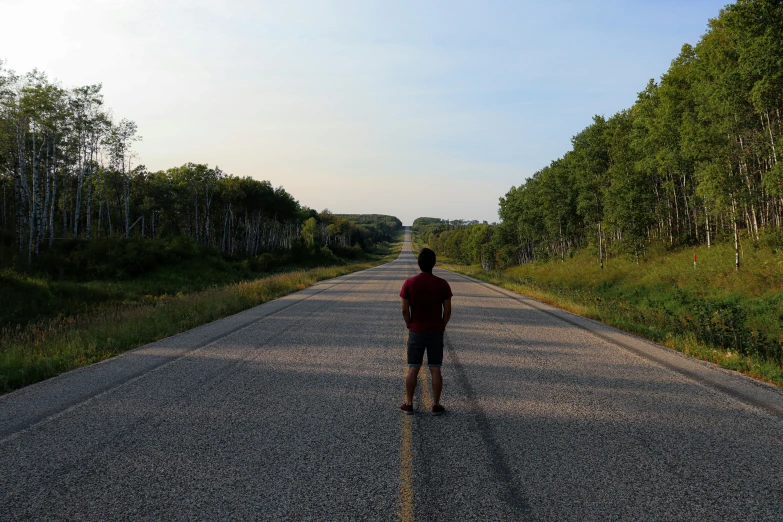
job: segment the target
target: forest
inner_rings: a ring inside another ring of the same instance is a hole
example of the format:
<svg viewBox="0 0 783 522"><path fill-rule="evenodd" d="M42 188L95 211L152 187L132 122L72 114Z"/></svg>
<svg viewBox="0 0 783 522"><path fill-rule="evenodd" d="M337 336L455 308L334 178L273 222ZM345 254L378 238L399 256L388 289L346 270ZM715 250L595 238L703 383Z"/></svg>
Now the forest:
<svg viewBox="0 0 783 522"><path fill-rule="evenodd" d="M783 3L771 0L741 0L723 9L694 47L686 44L659 81L650 80L631 107L608 117L599 116L572 138L571 149L499 198L499 223L419 217L412 226L417 243L432 247L449 268L525 294L783 387L783 263L783 167L777 151L783 130Z"/></svg>
<svg viewBox="0 0 783 522"><path fill-rule="evenodd" d="M745 245L759 242L764 234L779 235L783 227L783 164L778 161L777 150L783 131L783 3L773 0L741 0L720 11L696 46L686 44L659 81L651 80L638 95L636 104L607 118L599 115L572 139L571 149L500 198L498 225L424 219L415 224L426 242L451 258L492 268L502 268L538 260L565 259L578 249L589 248L601 268L611 257L629 255L638 262L651 244L664 243L671 247L713 244L724 239L733 243L733 256L726 260L739 269Z"/></svg>
<svg viewBox="0 0 783 522"><path fill-rule="evenodd" d="M206 164L191 163L151 173L138 160L132 145L141 139L135 122L125 119L117 121L104 103L101 84L67 88L36 70L21 76L0 65L0 230L2 234L0 266L26 267L33 270L55 266L88 250L115 251L128 243L137 244L137 254L155 241L186 240L229 257L251 257L267 254L328 248L339 256L355 257L356 252L371 252L377 242L389 241L402 222L391 216L349 216L363 223L326 211L318 212L303 206L281 187L249 177L238 177ZM95 243L112 246L98 248Z"/></svg>
<svg viewBox="0 0 783 522"><path fill-rule="evenodd" d="M386 262L399 253L402 223L396 217L383 215L342 215L303 207L287 190L250 176L238 177L208 164L190 162L164 170L148 171L133 148L141 137L134 121L115 118L104 102L101 84L67 88L38 70L19 75L0 65L0 296L0 394L272 300L327 279Z"/></svg>

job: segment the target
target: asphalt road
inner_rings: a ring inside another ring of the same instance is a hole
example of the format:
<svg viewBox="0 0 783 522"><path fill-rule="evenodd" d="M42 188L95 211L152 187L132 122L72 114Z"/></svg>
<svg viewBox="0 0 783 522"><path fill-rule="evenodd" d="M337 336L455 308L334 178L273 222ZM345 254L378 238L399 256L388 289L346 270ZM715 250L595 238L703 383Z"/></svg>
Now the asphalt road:
<svg viewBox="0 0 783 522"><path fill-rule="evenodd" d="M428 413L429 395L416 395L417 414L409 418L397 410L403 394L405 332L398 295L403 279L418 272L407 243L398 261L377 268L326 281L295 294L0 398L0 520L196 520L234 519L275 520L783 520L783 393L593 322L455 274L439 271L452 284L454 315L446 335L443 402L448 414L435 418Z"/></svg>

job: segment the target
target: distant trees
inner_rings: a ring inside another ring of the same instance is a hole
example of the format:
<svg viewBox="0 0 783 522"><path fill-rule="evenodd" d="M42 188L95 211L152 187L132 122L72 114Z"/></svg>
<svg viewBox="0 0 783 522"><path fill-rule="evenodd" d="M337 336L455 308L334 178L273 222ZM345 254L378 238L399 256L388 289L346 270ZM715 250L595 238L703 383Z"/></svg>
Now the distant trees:
<svg viewBox="0 0 783 522"><path fill-rule="evenodd" d="M66 89L37 70L22 76L0 66L0 226L3 249L15 249L16 256L30 264L55 241L66 239L91 240L106 236L163 238L186 236L207 247L217 249L230 256L248 256L289 249L302 242L314 246L371 248L374 242L388 240L402 222L391 216L358 216L367 222L361 225L326 211L320 214L301 205L290 193L265 181L233 176L216 167L192 163L152 173L136 161L133 146L140 138L136 124L129 120L115 121L104 105L100 84ZM1 252L0 259L8 260L9 256Z"/></svg>
<svg viewBox="0 0 783 522"><path fill-rule="evenodd" d="M696 46L686 45L659 82L650 81L632 107L607 118L600 116L572 139L572 149L517 187L512 187L500 201L500 223L489 232L493 263L503 265L553 258L563 258L576 247L594 247L597 261L602 267L609 255L629 252L638 258L651 241L664 241L670 245L699 244L710 246L717 236L731 238L735 246L734 264L739 268L742 240L758 240L761 228L783 228L783 175L779 144L783 130L783 4L775 0L740 0L709 21L709 29ZM468 236L468 231L456 232L453 223L444 230L443 223L419 222L419 226L429 233L429 242L444 250L458 242L453 235ZM464 242L454 257L478 262L470 242Z"/></svg>
<svg viewBox="0 0 783 522"><path fill-rule="evenodd" d="M489 224L472 221L454 220L450 221L433 218L419 218L414 221L412 228L424 242L428 243L436 252L461 262L482 264L486 268L493 267L495 263L494 256L495 250L499 245L492 244L493 230Z"/></svg>
<svg viewBox="0 0 783 522"><path fill-rule="evenodd" d="M333 214L327 209L321 212L319 216L321 224L316 235L324 246L349 247L356 244L363 248L370 249L378 242L391 240L394 232L403 227L400 220L392 216L379 215Z"/></svg>
<svg viewBox="0 0 783 522"><path fill-rule="evenodd" d="M182 166L151 173L138 168L132 177L134 188L133 193L136 212L139 216L133 225L141 225L140 235L155 237L187 236L206 246L218 249L229 255L255 255L259 252L290 249L299 236L300 223L308 214L289 193L281 188L274 189L269 182L227 175L219 168L201 164L188 163ZM144 223L149 219L149 228Z"/></svg>
<svg viewBox="0 0 783 522"><path fill-rule="evenodd" d="M370 242L374 243L392 240L396 231L402 229L402 222L394 216L377 214L338 214L334 217L347 220L355 224L355 226L351 233L355 242L358 241L364 244Z"/></svg>

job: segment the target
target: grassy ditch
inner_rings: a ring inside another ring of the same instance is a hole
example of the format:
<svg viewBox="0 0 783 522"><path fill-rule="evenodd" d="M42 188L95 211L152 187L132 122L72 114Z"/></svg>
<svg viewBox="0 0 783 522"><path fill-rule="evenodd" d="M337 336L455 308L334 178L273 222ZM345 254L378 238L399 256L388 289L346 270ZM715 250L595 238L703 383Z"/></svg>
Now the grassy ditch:
<svg viewBox="0 0 783 522"><path fill-rule="evenodd" d="M51 318L76 316L107 306L121 306L146 303L153 304L162 296L186 294L260 278L294 270L368 262L385 256L392 247L387 243L376 244L371 254L356 248L340 248L336 254L332 249L297 245L292 250L250 257L229 258L184 236L165 240L105 238L89 241L63 240L31 267L24 266L0 268L0 316L0 328L14 327Z"/></svg>
<svg viewBox="0 0 783 522"><path fill-rule="evenodd" d="M779 386L783 388L783 252L762 244L745 248L741 270L733 271L731 244L720 244L709 249L705 247L668 251L650 252L638 266L632 258L611 259L602 271L588 251L579 252L563 263L559 261L540 262L501 270L485 271L478 266L467 266L444 259L439 260L440 267L479 279L646 338L689 355ZM693 267L693 253L699 262Z"/></svg>
<svg viewBox="0 0 783 522"><path fill-rule="evenodd" d="M122 352L230 315L308 287L320 281L382 264L396 258L402 245L401 241L384 245L373 258L341 265L296 270L186 293L147 295L124 302L113 300L96 307L90 311L74 315L36 320L19 327L0 329L0 393L5 393L73 369L109 358Z"/></svg>

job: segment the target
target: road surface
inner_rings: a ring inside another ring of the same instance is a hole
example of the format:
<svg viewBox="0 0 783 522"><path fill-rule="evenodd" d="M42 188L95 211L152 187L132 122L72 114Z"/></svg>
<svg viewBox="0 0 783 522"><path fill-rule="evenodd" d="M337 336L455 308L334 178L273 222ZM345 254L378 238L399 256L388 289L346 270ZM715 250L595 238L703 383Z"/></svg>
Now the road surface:
<svg viewBox="0 0 783 522"><path fill-rule="evenodd" d="M397 410L403 394L405 331L398 294L403 280L419 271L407 242L399 259L387 265L327 281L281 299L10 394L0 398L0 520L254 519L258 520L783 520L783 395L778 390L681 355L607 327L453 273L438 271L452 285L454 314L446 335L443 402L449 412L437 418L428 414L429 393L416 394L417 414L409 418Z"/></svg>

